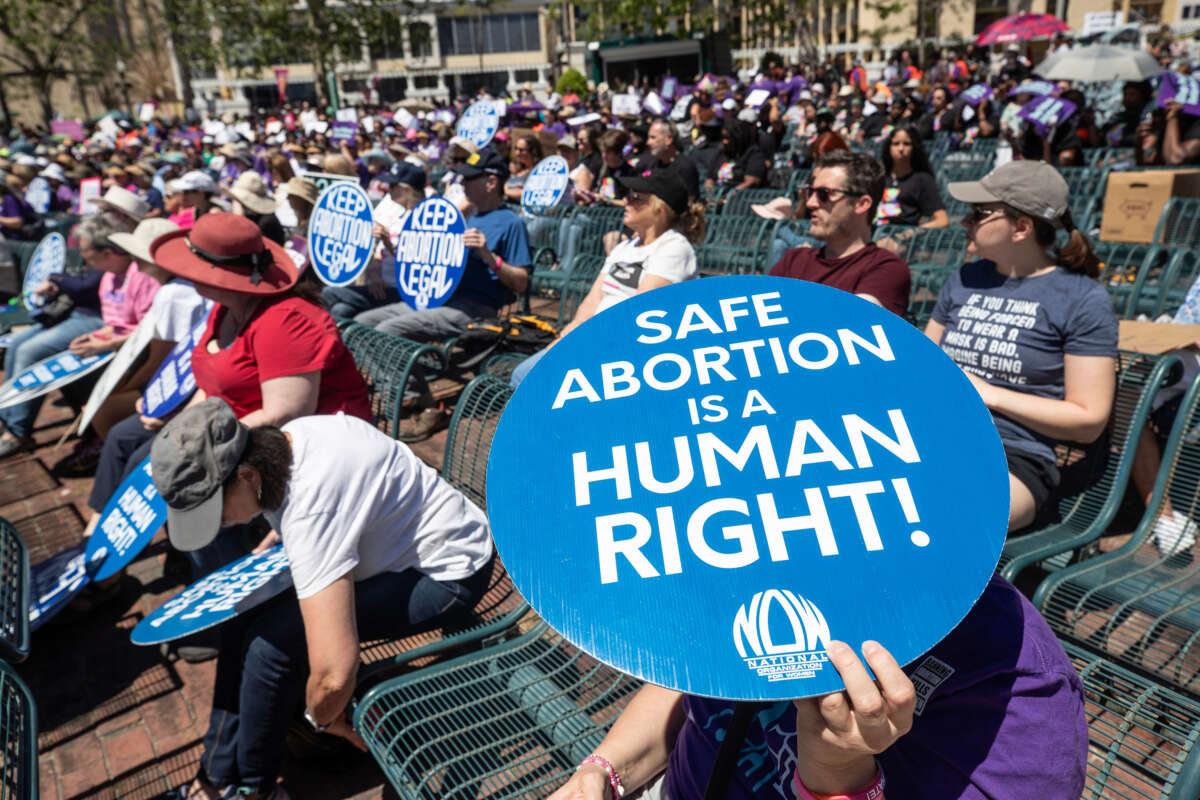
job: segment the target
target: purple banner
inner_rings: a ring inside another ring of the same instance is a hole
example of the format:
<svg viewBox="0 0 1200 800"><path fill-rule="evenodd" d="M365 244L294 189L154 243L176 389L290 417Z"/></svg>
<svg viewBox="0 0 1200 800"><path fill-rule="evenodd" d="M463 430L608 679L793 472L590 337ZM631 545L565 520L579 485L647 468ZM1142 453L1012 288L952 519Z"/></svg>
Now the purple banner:
<svg viewBox="0 0 1200 800"><path fill-rule="evenodd" d="M1184 113L1195 116L1200 116L1200 81L1195 77L1171 72L1163 74L1161 83L1157 97L1157 106L1164 108L1172 101L1180 104Z"/></svg>
<svg viewBox="0 0 1200 800"><path fill-rule="evenodd" d="M991 86L984 84L976 84L961 92L960 97L964 103L973 107L979 106L981 102L989 98L993 95L994 91Z"/></svg>
<svg viewBox="0 0 1200 800"><path fill-rule="evenodd" d="M1076 109L1075 104L1061 98L1049 97L1043 97L1034 100L1022 107L1018 116L1032 124L1041 136L1045 136L1047 132L1072 115Z"/></svg>
<svg viewBox="0 0 1200 800"><path fill-rule="evenodd" d="M330 137L330 141L334 142L345 141L353 141L357 133L358 127L357 122L339 121L332 122Z"/></svg>
<svg viewBox="0 0 1200 800"><path fill-rule="evenodd" d="M50 122L51 135L64 135L75 141L80 142L86 138L82 124L74 120L55 120Z"/></svg>
<svg viewBox="0 0 1200 800"><path fill-rule="evenodd" d="M1013 97L1019 94L1032 94L1040 97L1054 94L1058 88L1052 83L1045 81L1025 81L1013 89L1008 93L1008 97Z"/></svg>

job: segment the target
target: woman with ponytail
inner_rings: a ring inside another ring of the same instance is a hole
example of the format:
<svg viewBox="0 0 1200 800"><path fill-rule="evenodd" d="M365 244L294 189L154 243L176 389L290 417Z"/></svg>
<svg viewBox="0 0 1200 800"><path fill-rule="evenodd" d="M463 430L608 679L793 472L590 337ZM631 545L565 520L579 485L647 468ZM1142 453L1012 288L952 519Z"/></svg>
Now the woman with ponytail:
<svg viewBox="0 0 1200 800"><path fill-rule="evenodd" d="M690 202L684 179L672 166L647 169L636 176L617 178L627 195L623 223L633 231L633 237L619 243L612 249L591 288L580 304L572 320L559 333L559 339L596 314L632 296L699 276L693 245L704 240L704 205ZM515 367L510 380L513 386L518 385L546 351L548 347Z"/></svg>
<svg viewBox="0 0 1200 800"><path fill-rule="evenodd" d="M949 184L951 196L974 207L964 220L968 233L968 253L980 258L961 267L945 284L925 333L961 366L991 411L1008 459L1010 475L1010 531L1028 526L1059 482L1054 447L1060 441L1087 443L1099 437L1108 422L1114 394L1118 324L1105 289L1096 281L1099 264L1086 235L1075 227L1068 206L1069 186L1053 166L1037 161L1014 161L996 169L979 181ZM1060 227L1071 234L1067 245L1050 252Z"/></svg>

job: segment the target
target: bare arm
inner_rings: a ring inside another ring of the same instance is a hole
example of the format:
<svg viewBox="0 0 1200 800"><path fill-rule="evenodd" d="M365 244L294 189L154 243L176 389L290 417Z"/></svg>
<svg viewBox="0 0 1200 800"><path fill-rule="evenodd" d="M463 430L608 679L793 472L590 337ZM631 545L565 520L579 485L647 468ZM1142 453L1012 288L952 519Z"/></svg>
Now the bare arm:
<svg viewBox="0 0 1200 800"><path fill-rule="evenodd" d="M945 329L943 324L932 319L927 322L924 332L927 337L936 344L940 345Z"/></svg>
<svg viewBox="0 0 1200 800"><path fill-rule="evenodd" d="M948 214L943 208L934 212L931 216L930 220L920 226L926 228L940 228L947 227L949 224Z"/></svg>
<svg viewBox="0 0 1200 800"><path fill-rule="evenodd" d="M1115 388L1115 360L1106 356L1082 356L1066 354L1064 358L1064 399L1058 400L991 385L976 376L968 374L988 408L1034 431L1056 439L1085 443L1092 442L1103 432L1111 412Z"/></svg>
<svg viewBox="0 0 1200 800"><path fill-rule="evenodd" d="M684 721L682 694L647 683L632 699L595 752L610 762L618 773L627 792L631 792L642 786L666 768L669 755ZM565 800L572 798L607 800L611 793L605 772L597 766L587 765L576 772L568 782L551 796L549 800Z"/></svg>
<svg viewBox="0 0 1200 800"><path fill-rule="evenodd" d="M1168 165L1179 165L1192 162L1200 159L1200 140L1193 140L1181 141L1181 134L1178 107L1172 103L1172 108L1168 111L1165 131L1162 146L1164 163Z"/></svg>
<svg viewBox="0 0 1200 800"><path fill-rule="evenodd" d="M315 414L318 402L320 371L306 373L267 380L261 383L262 408L241 418L241 422L249 427L265 425L281 426L296 418Z"/></svg>
<svg viewBox="0 0 1200 800"><path fill-rule="evenodd" d="M347 573L314 595L299 601L305 632L310 670L305 693L306 707L317 724L328 726L330 732L349 739L362 749L362 744L346 720L345 713L355 686L359 657L359 643L355 617L354 586L351 574Z"/></svg>

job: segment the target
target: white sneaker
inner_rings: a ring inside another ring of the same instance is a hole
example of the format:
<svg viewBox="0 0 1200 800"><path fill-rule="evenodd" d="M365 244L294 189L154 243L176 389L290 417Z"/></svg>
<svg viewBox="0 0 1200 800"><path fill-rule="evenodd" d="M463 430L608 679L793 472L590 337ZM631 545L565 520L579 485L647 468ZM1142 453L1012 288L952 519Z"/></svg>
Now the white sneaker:
<svg viewBox="0 0 1200 800"><path fill-rule="evenodd" d="M1152 539L1160 554L1165 557L1174 556L1190 549L1197 543L1196 535L1200 527L1187 516L1174 510L1168 515L1160 516L1154 526L1152 533Z"/></svg>

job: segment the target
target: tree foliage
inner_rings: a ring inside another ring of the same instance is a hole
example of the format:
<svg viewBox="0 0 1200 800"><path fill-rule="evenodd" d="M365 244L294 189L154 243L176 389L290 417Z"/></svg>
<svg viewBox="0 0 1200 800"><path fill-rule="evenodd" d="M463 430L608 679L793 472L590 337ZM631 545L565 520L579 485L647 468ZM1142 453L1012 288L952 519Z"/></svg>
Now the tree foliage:
<svg viewBox="0 0 1200 800"><path fill-rule="evenodd" d="M580 72L573 68L568 68L560 77L555 86L555 91L561 95L565 95L571 93L582 95L586 94L588 89L586 77Z"/></svg>
<svg viewBox="0 0 1200 800"><path fill-rule="evenodd" d="M44 122L47 126L52 116L51 89L55 81L74 77L91 80L111 71L116 59L125 54L115 33L111 16L104 14L103 5L87 0L0 0L0 61L7 76L27 79L42 109Z"/></svg>

